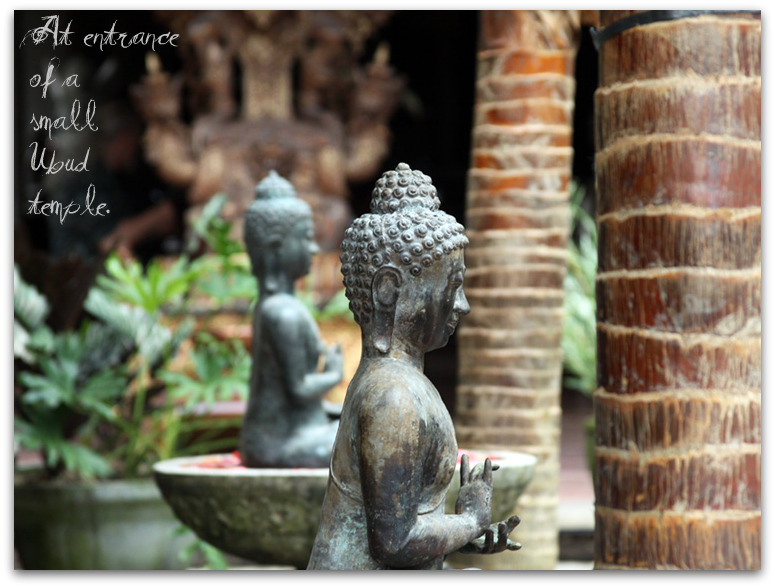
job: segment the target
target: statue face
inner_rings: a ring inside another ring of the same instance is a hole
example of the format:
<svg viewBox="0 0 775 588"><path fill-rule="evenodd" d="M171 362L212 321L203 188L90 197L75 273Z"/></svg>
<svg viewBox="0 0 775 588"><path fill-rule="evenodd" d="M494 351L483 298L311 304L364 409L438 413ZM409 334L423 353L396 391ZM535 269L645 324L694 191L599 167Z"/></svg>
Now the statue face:
<svg viewBox="0 0 775 588"><path fill-rule="evenodd" d="M303 218L298 221L287 236L283 239L279 251L281 265L291 278L297 279L308 274L311 267L312 256L320 251L314 239L314 226L311 218Z"/></svg>
<svg viewBox="0 0 775 588"><path fill-rule="evenodd" d="M450 337L454 332L460 319L471 310L465 295L463 285L465 270L463 249L457 249L431 266L423 269L420 275L406 280L404 292L406 297L396 318L398 324L404 322L412 326L409 336L419 341L425 352L440 348L446 345Z"/></svg>

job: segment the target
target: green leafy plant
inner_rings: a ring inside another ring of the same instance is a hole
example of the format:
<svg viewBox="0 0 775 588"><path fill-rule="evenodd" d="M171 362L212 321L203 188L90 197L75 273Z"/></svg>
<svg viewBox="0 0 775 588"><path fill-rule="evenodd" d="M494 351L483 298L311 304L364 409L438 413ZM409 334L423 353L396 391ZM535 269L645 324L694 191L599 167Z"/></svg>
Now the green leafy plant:
<svg viewBox="0 0 775 588"><path fill-rule="evenodd" d="M565 292L562 346L564 358L564 385L568 388L577 390L586 395L591 395L596 385L596 318L595 279L597 268L597 229L595 221L583 207L585 193L583 189L577 188L572 192L571 205L573 220L573 236L569 244L567 272L564 283Z"/></svg>
<svg viewBox="0 0 775 588"><path fill-rule="evenodd" d="M153 258L145 268L138 260L132 259L125 260L112 253L105 262L106 275L97 276L97 284L116 299L137 307L152 315L159 313L164 306L176 303L189 293L195 281L200 276L201 266L191 262L187 256L181 256L169 265L162 265L161 260Z"/></svg>
<svg viewBox="0 0 775 588"><path fill-rule="evenodd" d="M227 259L234 255L244 251L242 245L231 236L232 223L224 219L222 213L228 198L226 194L220 193L214 195L204 206L200 214L191 226L192 232L192 238L187 245L187 251L193 251L198 247L197 239L203 240L210 249L218 256Z"/></svg>
<svg viewBox="0 0 775 588"><path fill-rule="evenodd" d="M314 306L311 312L313 317L316 321L320 321L338 317L345 319L354 323L352 312L349 307L349 301L345 295L345 291L343 288L334 295L329 302L319 309Z"/></svg>
<svg viewBox="0 0 775 588"><path fill-rule="evenodd" d="M196 455L232 449L237 445L236 435L230 434L241 427L241 417L237 416L207 420L207 409L220 401L246 401L248 396L251 364L251 357L242 343L236 340L221 341L205 332L195 335L192 349L187 353L190 369L164 369L159 372L159 378L166 388L169 399L176 407L182 417L178 427L178 434L181 444L178 453L182 455Z"/></svg>
<svg viewBox="0 0 775 588"><path fill-rule="evenodd" d="M108 476L114 471L108 460L86 445L75 443L64 434L70 415L83 415L86 420L76 431L77 435L83 436L101 421L114 423L117 415L112 411L113 405L129 381L125 376L112 369L106 369L89 376L81 376L78 364L78 356L82 342L75 333L64 337L57 357L43 357L40 362L41 374L25 372L20 375L19 380L28 390L23 399L23 413L26 419L17 419L15 423L17 432L15 439L20 446L44 452L47 467L51 472L63 468L73 471L83 477Z"/></svg>
<svg viewBox="0 0 775 588"><path fill-rule="evenodd" d="M22 280L18 268L14 265L14 333L13 350L15 359L19 359L31 365L35 362L34 349L49 346L53 343L51 331L44 326L44 322L49 312L50 308L47 300L37 289Z"/></svg>
<svg viewBox="0 0 775 588"><path fill-rule="evenodd" d="M341 288L332 298L322 305L317 301L313 286L311 281L305 281L303 287L296 295L309 312L313 319L317 322L325 321L335 318L340 318L354 323L354 318L349 307L349 301L346 296L344 288Z"/></svg>
<svg viewBox="0 0 775 588"><path fill-rule="evenodd" d="M237 297L255 301L258 295L256 279L251 272L248 258L243 244L232 237L232 223L223 219L222 212L228 197L224 194L216 194L207 202L198 218L192 224L192 240L187 244L187 249L192 252L198 247L197 242L201 241L205 243L210 252L198 257L194 262L198 272L195 288L199 292L208 296L221 305Z"/></svg>
<svg viewBox="0 0 775 588"><path fill-rule="evenodd" d="M189 562L198 560L202 560L204 569L213 570L227 570L229 566L225 554L220 550L196 536L187 526L182 525L175 531L175 535L192 536L192 540L190 544L182 550L179 556L182 562Z"/></svg>
<svg viewBox="0 0 775 588"><path fill-rule="evenodd" d="M44 298L15 272L15 321L27 334L24 344L15 355L22 363L15 378L21 392L18 396L15 423L15 442L18 447L41 452L49 477L65 473L82 478L117 476L128 477L145 474L153 461L172 449L148 433L154 429L146 420L154 387L152 374L173 355L187 333L185 327L173 334L142 309L118 303L98 287L91 289L84 306L88 314L77 330L53 334L44 322L49 307ZM149 416L150 420L164 420L161 412Z"/></svg>
<svg viewBox="0 0 775 588"><path fill-rule="evenodd" d="M168 309L180 309L187 299L197 295L209 297L220 305L239 297L254 301L257 295L256 281L250 270L249 263L242 243L231 236L232 223L222 218L222 211L227 199L225 194L216 194L203 208L202 212L191 225L191 236L182 255L170 263L158 258L151 259L145 266L135 259L123 259L114 253L108 257L105 267L106 275L97 276L97 284L116 299L140 308L153 315ZM205 244L207 252L199 253L201 243Z"/></svg>
<svg viewBox="0 0 775 588"><path fill-rule="evenodd" d="M199 259L199 278L195 285L195 291L208 297L220 305L226 305L230 301L236 299L243 299L254 301L258 295L256 278L251 274L247 265L233 260L225 262L220 258L206 254Z"/></svg>
<svg viewBox="0 0 775 588"><path fill-rule="evenodd" d="M250 356L242 344L236 340L220 341L208 333L202 332L195 337L193 349L188 353L193 369L193 373L167 369L161 370L159 376L169 390L173 400L180 402L187 408L192 408L197 402L212 403L220 400L247 399L251 361Z"/></svg>

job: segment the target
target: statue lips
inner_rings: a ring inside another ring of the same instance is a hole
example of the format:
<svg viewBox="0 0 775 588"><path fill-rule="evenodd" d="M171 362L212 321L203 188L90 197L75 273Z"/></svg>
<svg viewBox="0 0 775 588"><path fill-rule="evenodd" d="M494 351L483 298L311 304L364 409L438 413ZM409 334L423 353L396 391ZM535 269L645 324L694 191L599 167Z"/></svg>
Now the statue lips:
<svg viewBox="0 0 775 588"><path fill-rule="evenodd" d="M451 336L455 331L460 319L459 315L456 313L452 315L447 323L447 336Z"/></svg>

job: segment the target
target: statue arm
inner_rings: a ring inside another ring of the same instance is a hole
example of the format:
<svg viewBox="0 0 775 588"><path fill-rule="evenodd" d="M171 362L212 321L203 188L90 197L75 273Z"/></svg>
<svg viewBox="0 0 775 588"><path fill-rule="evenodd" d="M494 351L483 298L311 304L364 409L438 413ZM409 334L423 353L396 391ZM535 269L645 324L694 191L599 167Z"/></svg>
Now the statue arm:
<svg viewBox="0 0 775 588"><path fill-rule="evenodd" d="M401 568L413 568L460 549L484 533L490 522L489 496L486 489L478 486L475 492L469 492L470 506L459 514L444 514L440 512L418 514L421 497L425 449L433 433L426 430L420 416L411 402L402 401L392 394L393 398L365 404L360 414L358 451L362 491L367 520L369 551L375 560L386 567Z"/></svg>
<svg viewBox="0 0 775 588"><path fill-rule="evenodd" d="M307 341L310 336L308 324L305 317L301 317L290 309L282 309L273 320L267 321L280 370L280 377L285 389L292 399L300 403L315 401L340 382L343 376L343 367L341 346L329 347L325 353L325 364L322 372L308 371L309 362ZM317 356L313 363L317 365Z"/></svg>

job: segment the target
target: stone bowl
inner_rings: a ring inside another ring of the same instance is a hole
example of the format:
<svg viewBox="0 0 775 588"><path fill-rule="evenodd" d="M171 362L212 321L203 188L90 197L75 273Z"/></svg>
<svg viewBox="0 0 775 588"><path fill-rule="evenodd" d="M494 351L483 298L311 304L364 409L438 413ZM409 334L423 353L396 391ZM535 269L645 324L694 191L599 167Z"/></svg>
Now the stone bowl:
<svg viewBox="0 0 775 588"><path fill-rule="evenodd" d="M302 569L306 567L320 520L320 512L328 480L328 468L276 468L212 467L214 463L230 463L231 454L217 454L186 458L179 458L158 462L154 467L154 476L161 493L177 517L203 540L223 551L263 565L288 566ZM536 458L525 454L499 451L468 451L471 466L489 456L501 467L493 474L494 490L492 506L493 520L501 520L510 514L519 496L532 477ZM459 487L459 465L447 496L446 512L453 513Z"/></svg>
<svg viewBox="0 0 775 588"><path fill-rule="evenodd" d="M154 477L163 496L177 517L203 540L225 552L264 565L291 566L302 569L306 567L320 520L320 511L328 481L328 468L286 468L207 467L207 463L231 457L227 454L170 459L154 464Z"/></svg>

